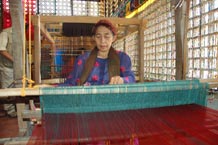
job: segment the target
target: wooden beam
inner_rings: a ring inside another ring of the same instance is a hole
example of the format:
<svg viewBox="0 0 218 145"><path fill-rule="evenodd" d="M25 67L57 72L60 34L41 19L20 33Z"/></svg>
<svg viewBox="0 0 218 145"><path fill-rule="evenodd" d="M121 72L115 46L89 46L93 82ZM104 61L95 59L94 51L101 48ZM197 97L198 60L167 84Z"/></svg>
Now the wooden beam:
<svg viewBox="0 0 218 145"><path fill-rule="evenodd" d="M3 98L5 98L9 96L21 96L22 92L21 94L22 90L23 92L22 88L10 88L6 89L0 89L0 99ZM55 87L48 85L39 85L38 87L32 88L25 88L25 96L36 96L45 95L42 91L40 91L41 89L40 88L46 87L55 89L53 88ZM211 88L218 88L218 80L216 79L207 79L205 80L200 80L201 83L208 83L210 89ZM50 94L50 91L47 95L52 95L52 91ZM71 94L73 91L74 87L71 87L72 91ZM60 92L60 94L65 94L62 92ZM148 92L151 90L148 90L146 91L145 92L149 91ZM69 88L67 87L67 89L71 89ZM62 89L64 89L63 87ZM84 87L83 89L85 89ZM83 93L82 91L81 93ZM58 93L59 95L59 92Z"/></svg>
<svg viewBox="0 0 218 145"><path fill-rule="evenodd" d="M64 23L62 22L69 23L95 23L101 19L107 19L111 21L112 23L116 24L133 25L139 25L140 23L140 19L136 18L127 19L127 18L108 17L108 18L103 17L99 17L83 16L40 16L41 21L42 23L51 22L60 22Z"/></svg>
<svg viewBox="0 0 218 145"><path fill-rule="evenodd" d="M0 98L4 98L12 96L21 96L22 94L22 90L23 92L22 88L9 88L5 89L0 89ZM39 88L25 88L24 91L26 96L36 96L40 95L39 90Z"/></svg>

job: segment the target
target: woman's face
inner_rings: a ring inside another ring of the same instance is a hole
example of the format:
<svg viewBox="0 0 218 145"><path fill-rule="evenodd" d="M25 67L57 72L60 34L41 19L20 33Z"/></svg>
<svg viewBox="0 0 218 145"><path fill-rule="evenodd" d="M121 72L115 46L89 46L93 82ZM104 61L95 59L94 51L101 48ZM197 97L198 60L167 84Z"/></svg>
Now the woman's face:
<svg viewBox="0 0 218 145"><path fill-rule="evenodd" d="M94 39L96 43L97 47L99 50L99 51L107 53L108 51L109 53L109 50L112 44L115 39L115 37L111 31L111 30L104 26L99 26L96 30L96 32L94 36Z"/></svg>

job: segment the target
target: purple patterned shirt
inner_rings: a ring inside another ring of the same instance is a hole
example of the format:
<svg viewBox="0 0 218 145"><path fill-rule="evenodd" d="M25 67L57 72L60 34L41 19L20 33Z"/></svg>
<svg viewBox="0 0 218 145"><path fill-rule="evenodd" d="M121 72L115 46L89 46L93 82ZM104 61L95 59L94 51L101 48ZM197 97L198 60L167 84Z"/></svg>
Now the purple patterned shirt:
<svg viewBox="0 0 218 145"><path fill-rule="evenodd" d="M108 64L108 59L97 58L93 68L87 80L84 85L102 85L107 84L109 83ZM90 54L90 52L86 52L85 54L79 56L76 60L73 67L71 72L66 80L63 84L60 84L60 86L76 86L82 73L82 71L84 68L85 63ZM134 83L135 81L135 76L133 72L131 70L131 62L130 58L126 53L119 51L117 51L118 54L120 58L120 75L123 79L125 84L126 83Z"/></svg>

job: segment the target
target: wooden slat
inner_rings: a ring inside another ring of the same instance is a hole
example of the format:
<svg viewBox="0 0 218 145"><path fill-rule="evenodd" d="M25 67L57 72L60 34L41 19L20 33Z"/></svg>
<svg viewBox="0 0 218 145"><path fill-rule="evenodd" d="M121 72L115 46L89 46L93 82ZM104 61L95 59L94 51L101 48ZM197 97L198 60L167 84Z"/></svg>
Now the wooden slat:
<svg viewBox="0 0 218 145"><path fill-rule="evenodd" d="M217 78L215 79L201 79L200 82L203 83L208 83L209 84L209 88L218 88L218 79Z"/></svg>
<svg viewBox="0 0 218 145"><path fill-rule="evenodd" d="M58 84L63 83L65 79L61 78L56 78L52 79L46 79L42 80L42 84Z"/></svg>
<svg viewBox="0 0 218 145"><path fill-rule="evenodd" d="M41 116L42 118L41 114L42 116L41 111L40 109L38 110L23 110L22 114L22 118L25 119L32 119L33 118L37 120L41 120Z"/></svg>
<svg viewBox="0 0 218 145"><path fill-rule="evenodd" d="M140 24L140 20L137 18L133 18L129 19L125 18L107 17L109 18L102 17L98 17L82 16L40 16L40 20L42 23L51 22L57 22L55 23L59 22L72 23L95 23L101 19L107 19L111 21L112 23L119 24L132 25L130 24L134 25L138 25Z"/></svg>
<svg viewBox="0 0 218 145"><path fill-rule="evenodd" d="M0 89L0 98L4 98L10 96L21 96L22 88L8 88L6 89ZM35 96L40 95L40 93L39 88L27 88L23 91L25 92L25 96Z"/></svg>

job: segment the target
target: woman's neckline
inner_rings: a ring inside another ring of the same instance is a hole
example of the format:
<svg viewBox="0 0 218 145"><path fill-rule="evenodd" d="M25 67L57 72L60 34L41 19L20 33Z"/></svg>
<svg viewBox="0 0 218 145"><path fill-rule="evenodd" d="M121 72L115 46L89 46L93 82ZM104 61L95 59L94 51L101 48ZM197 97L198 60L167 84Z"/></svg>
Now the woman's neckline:
<svg viewBox="0 0 218 145"><path fill-rule="evenodd" d="M109 57L103 57L98 55L97 58L103 59L107 59Z"/></svg>
<svg viewBox="0 0 218 145"><path fill-rule="evenodd" d="M97 56L97 59L102 60L107 60L109 58L104 58Z"/></svg>
<svg viewBox="0 0 218 145"><path fill-rule="evenodd" d="M102 52L98 51L97 56L99 58L103 59L107 59L108 57L108 53L104 52Z"/></svg>

